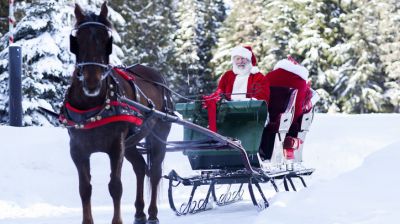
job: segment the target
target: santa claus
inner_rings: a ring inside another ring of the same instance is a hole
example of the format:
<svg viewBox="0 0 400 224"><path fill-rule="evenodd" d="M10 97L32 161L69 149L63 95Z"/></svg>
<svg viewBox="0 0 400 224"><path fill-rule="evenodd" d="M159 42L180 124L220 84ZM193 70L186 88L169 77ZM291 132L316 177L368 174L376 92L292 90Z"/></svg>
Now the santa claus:
<svg viewBox="0 0 400 224"><path fill-rule="evenodd" d="M238 46L233 48L231 53L232 69L224 73L221 78L219 82L217 92L223 93L228 100L247 100L253 98L260 100L266 100L266 94L264 82L264 76L259 70L257 66L257 60L250 46Z"/></svg>
<svg viewBox="0 0 400 224"><path fill-rule="evenodd" d="M298 90L295 106L295 112L294 117L293 124L300 122L299 119L303 113L303 108L304 110L306 96L310 90L310 88L307 83L309 73L307 69L303 66L296 62L292 57L288 56L289 58L278 61L273 70L265 75L265 82L267 86L276 86L294 88ZM289 129L289 134L293 134L295 138L297 135L298 127L296 125L292 125L290 131ZM267 102L269 99L269 88L267 88Z"/></svg>

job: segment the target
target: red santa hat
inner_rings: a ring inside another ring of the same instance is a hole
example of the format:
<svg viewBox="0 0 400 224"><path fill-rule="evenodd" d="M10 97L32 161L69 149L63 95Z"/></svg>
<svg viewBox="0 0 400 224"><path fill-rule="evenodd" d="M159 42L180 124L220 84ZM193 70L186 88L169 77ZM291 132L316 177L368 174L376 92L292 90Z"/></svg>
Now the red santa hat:
<svg viewBox="0 0 400 224"><path fill-rule="evenodd" d="M308 70L303 66L301 65L296 61L289 55L287 59L285 59L278 61L274 68L274 70L279 69L279 68L288 71L297 75L303 79L307 81L309 74Z"/></svg>
<svg viewBox="0 0 400 224"><path fill-rule="evenodd" d="M236 56L240 56L246 58L250 60L252 64L251 73L254 74L260 72L260 71L257 66L257 60L255 55L253 52L251 47L249 46L238 46L234 48L233 48L231 53L232 63L233 61L233 57Z"/></svg>

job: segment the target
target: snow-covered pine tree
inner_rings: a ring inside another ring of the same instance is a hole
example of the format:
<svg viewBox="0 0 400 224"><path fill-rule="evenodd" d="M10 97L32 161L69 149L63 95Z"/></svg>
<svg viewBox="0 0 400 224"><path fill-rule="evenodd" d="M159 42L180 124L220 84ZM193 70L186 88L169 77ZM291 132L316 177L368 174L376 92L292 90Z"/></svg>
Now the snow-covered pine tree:
<svg viewBox="0 0 400 224"><path fill-rule="evenodd" d="M72 26L72 9L66 6L63 1L48 0L50 1L40 1L36 4L32 4L26 11L26 16L17 24L14 34L15 42L22 47L23 59L22 89L23 93L23 125L43 125L49 123L45 117L37 111L38 106L53 107L57 111L69 79L71 67L73 60L68 51L68 37L70 29L67 28ZM0 120L5 123L8 119L8 48L5 48L0 54Z"/></svg>
<svg viewBox="0 0 400 224"><path fill-rule="evenodd" d="M117 0L110 4L122 15L126 22L124 26L116 28L120 31L122 39L121 45L125 55L123 62L129 65L139 63L149 66L161 72L165 77L172 76L174 72L174 43L172 39L176 23L173 14L175 10L176 1L172 0L140 0L136 1L124 0Z"/></svg>
<svg viewBox="0 0 400 224"><path fill-rule="evenodd" d="M175 34L174 40L176 48L175 52L176 62L175 72L171 79L172 88L183 95L193 94L200 86L197 73L205 68L199 63L200 59L198 56L199 48L197 44L199 38L197 35L197 30L199 27L199 20L204 23L203 19L198 14L199 8L205 3L194 0L182 0L178 6L177 11L174 15L178 21L178 28Z"/></svg>
<svg viewBox="0 0 400 224"><path fill-rule="evenodd" d="M233 6L227 18L223 24L223 27L219 30L220 36L212 61L212 67L217 76L221 76L226 71L232 68L230 50L234 47L241 44L244 45L248 45L252 46L254 52L260 62L259 63L259 67L262 71L265 65L262 59L266 54L267 49L264 48L263 43L266 39L265 34L268 21L265 14L265 0L255 0L251 1L243 0L232 0Z"/></svg>
<svg viewBox="0 0 400 224"><path fill-rule="evenodd" d="M343 63L339 69L340 73L340 77L334 91L335 95L337 96L338 104L342 112L351 113L383 112L383 105L387 104L384 94L384 84L385 80L381 61L379 55L379 30L380 20L376 9L379 5L379 1L371 0L359 0L351 11L343 25L345 26L345 32L351 37L346 41L347 51Z"/></svg>
<svg viewBox="0 0 400 224"><path fill-rule="evenodd" d="M339 1L335 0L326 0L324 1L314 1L308 2L298 14L296 23L300 25L297 39L291 39L288 47L289 53L295 56L303 65L307 67L310 73L311 84L313 88L317 90L322 97L317 107L319 111L323 112L330 111L337 111L338 108L335 102L335 97L331 94L335 86L342 71L337 68L344 63L344 55L346 55L347 45L346 41L348 37L341 24L346 17L345 11Z"/></svg>
<svg viewBox="0 0 400 224"><path fill-rule="evenodd" d="M385 95L388 99L390 103L389 108L384 108L388 111L400 113L400 35L398 31L398 24L400 24L400 2L396 0L382 0L377 10L379 10L379 15L381 22L379 27L380 39L381 58L384 68L386 80L385 85L386 90Z"/></svg>
<svg viewBox="0 0 400 224"><path fill-rule="evenodd" d="M172 87L178 92L184 95L194 95L208 93L212 92L215 88L215 82L212 76L212 71L209 67L209 63L212 57L212 49L215 45L217 41L217 31L225 17L225 8L223 0L208 0L204 1L186 0L180 3L175 15L179 23L179 27L175 34L175 38L176 50L175 55L178 66L176 69L175 77L172 77Z"/></svg>
<svg viewBox="0 0 400 224"><path fill-rule="evenodd" d="M273 68L277 61L287 57L290 53L293 57L298 58L299 54L294 51L294 47L298 42L299 34L302 29L302 25L306 22L301 18L304 18L305 8L305 3L301 1L270 0L263 3L264 12L263 12L266 19L265 28L264 32L262 33L263 39L262 45L265 53L261 56L260 65L264 66L268 72Z"/></svg>
<svg viewBox="0 0 400 224"><path fill-rule="evenodd" d="M213 55L212 49L216 46L218 39L218 31L226 17L226 9L224 0L205 0L205 8L203 12L204 23L202 27L197 31L198 35L203 37L201 42L198 43L199 47L199 54L200 62L203 66L204 70L199 73L199 77L202 77L202 86L199 92L205 93L209 93L215 90L216 85L215 79L216 79L214 71L212 70L210 62L211 62Z"/></svg>
<svg viewBox="0 0 400 224"><path fill-rule="evenodd" d="M49 124L48 117L43 116L37 109L39 105L58 111L69 83L70 76L74 68L75 58L69 51L69 34L75 22L73 11L73 6L66 1L62 0L40 0L26 5L25 15L17 24L14 34L15 42L22 47L23 59L23 72L22 76L23 100L23 109L24 113L23 122L24 125L44 125ZM0 122L8 122L8 48L4 48L0 53ZM87 5L87 1L77 2L82 5L85 9L89 7L98 10L98 6L91 0L91 6ZM118 54L114 53L119 48L114 47L114 51L110 61L115 63L119 63ZM118 14L111 9L111 19L118 18ZM97 0L98 4L104 1ZM113 35L117 41L117 35ZM21 2L22 6L25 2Z"/></svg>

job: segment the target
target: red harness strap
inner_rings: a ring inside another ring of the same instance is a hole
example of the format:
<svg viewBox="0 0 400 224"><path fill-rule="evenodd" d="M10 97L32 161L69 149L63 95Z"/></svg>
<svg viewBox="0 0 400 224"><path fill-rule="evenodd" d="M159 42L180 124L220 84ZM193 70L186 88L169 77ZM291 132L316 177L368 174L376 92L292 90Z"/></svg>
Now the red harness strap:
<svg viewBox="0 0 400 224"><path fill-rule="evenodd" d="M104 105L95 107L85 110L81 110L72 106L69 102L65 102L60 115L59 120L65 125L70 128L86 129L90 129L105 125L110 123L117 122L126 122L131 123L137 126L141 126L143 122L143 116L138 109L125 103L119 102L116 95L112 94L106 99ZM120 76L124 79L131 83L135 80L135 77L130 73L124 69L115 67L112 69ZM117 84L116 88L119 88Z"/></svg>
<svg viewBox="0 0 400 224"><path fill-rule="evenodd" d="M99 106L86 110L80 110L72 106L67 102L64 108L65 112L60 115L59 119L65 126L72 127L82 129L90 129L105 125L110 123L117 122L128 122L134 124L138 126L142 125L143 119L137 115L140 114L138 109L127 104L116 101L112 101L104 107ZM115 111L125 111L124 113L114 114ZM88 119L84 120L85 117L91 117ZM89 115L94 114L94 117ZM135 111L133 113L128 111Z"/></svg>
<svg viewBox="0 0 400 224"><path fill-rule="evenodd" d="M136 80L134 79L136 78L129 73L119 68L115 67L113 69L122 77L126 80L128 81L132 80Z"/></svg>

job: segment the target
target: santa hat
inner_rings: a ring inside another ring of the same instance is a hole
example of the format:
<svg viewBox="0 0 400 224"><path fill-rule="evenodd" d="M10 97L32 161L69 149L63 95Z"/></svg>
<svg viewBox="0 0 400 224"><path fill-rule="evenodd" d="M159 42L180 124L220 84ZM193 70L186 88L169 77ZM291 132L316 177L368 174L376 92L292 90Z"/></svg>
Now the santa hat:
<svg viewBox="0 0 400 224"><path fill-rule="evenodd" d="M287 59L285 59L278 61L274 68L274 70L279 69L279 68L288 71L297 75L303 79L307 81L309 74L308 70L303 66L301 65L296 61L289 55Z"/></svg>
<svg viewBox="0 0 400 224"><path fill-rule="evenodd" d="M259 72L260 71L257 66L257 60L254 53L253 52L251 47L249 46L238 46L234 48L233 47L231 55L232 61L233 63L233 57L236 56L240 56L244 58L246 58L250 60L252 64L251 73L254 74Z"/></svg>

